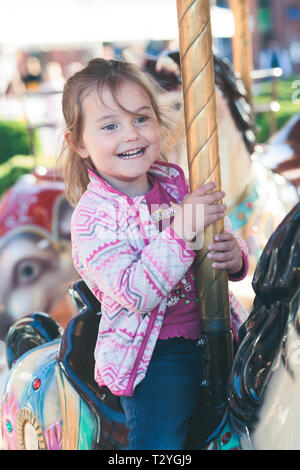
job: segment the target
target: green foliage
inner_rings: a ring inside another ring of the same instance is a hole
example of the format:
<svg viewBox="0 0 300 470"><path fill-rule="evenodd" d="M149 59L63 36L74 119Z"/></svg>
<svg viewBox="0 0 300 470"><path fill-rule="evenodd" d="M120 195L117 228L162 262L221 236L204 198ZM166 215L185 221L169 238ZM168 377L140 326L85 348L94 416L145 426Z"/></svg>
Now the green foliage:
<svg viewBox="0 0 300 470"><path fill-rule="evenodd" d="M274 115L276 116L277 130L281 129L292 116L300 111L300 105L293 102L293 94L296 92L292 85L300 77L293 77L295 78L283 79L278 79L277 100L280 105L280 110ZM258 129L257 138L259 142L266 142L270 137L270 117L268 113L256 114L256 122ZM272 87L271 80L261 85L258 93L254 98L254 103L265 103L270 102L271 98Z"/></svg>
<svg viewBox="0 0 300 470"><path fill-rule="evenodd" d="M270 118L268 114L266 113L261 113L256 115L256 121L257 131L256 138L257 136L257 141L262 143L267 141L270 136Z"/></svg>
<svg viewBox="0 0 300 470"><path fill-rule="evenodd" d="M300 78L296 76L286 79L282 78L278 78L277 93L279 101L291 101L293 93L296 90L291 85ZM271 79L261 84L258 95L258 98L264 98L267 100L270 98L272 90L272 84Z"/></svg>
<svg viewBox="0 0 300 470"><path fill-rule="evenodd" d="M24 122L14 121L0 121L0 164L1 164L7 161L12 157L16 155L28 155L31 153L30 146L30 140L28 131ZM35 135L35 141L37 138Z"/></svg>
<svg viewBox="0 0 300 470"><path fill-rule="evenodd" d="M35 158L31 155L30 140L29 134L25 123L18 121L0 121L0 196L24 174L30 172L41 158ZM36 132L33 136L35 150L39 149L40 145L37 134Z"/></svg>
<svg viewBox="0 0 300 470"><path fill-rule="evenodd" d="M30 172L35 166L35 159L31 156L15 156L0 166L0 198L4 192L16 182L22 175Z"/></svg>

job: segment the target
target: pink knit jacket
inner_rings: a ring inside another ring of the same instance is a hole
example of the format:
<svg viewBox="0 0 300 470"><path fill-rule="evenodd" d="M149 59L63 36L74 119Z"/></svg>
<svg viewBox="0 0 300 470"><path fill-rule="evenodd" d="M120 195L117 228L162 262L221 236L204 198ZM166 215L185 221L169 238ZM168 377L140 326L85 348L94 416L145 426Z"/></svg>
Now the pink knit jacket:
<svg viewBox="0 0 300 470"><path fill-rule="evenodd" d="M161 328L167 304L167 296L185 274L195 258L195 253L168 226L160 234L152 221L144 195L130 198L114 188L90 170L90 182L73 213L71 226L73 262L81 277L101 303L101 318L95 352L95 379L100 386L106 385L114 394L131 396L136 385L143 380ZM188 190L183 171L176 165L157 161L148 170L180 204ZM246 244L238 238L242 250L245 268L243 278L248 268L248 254ZM238 302L230 292L230 301Z"/></svg>

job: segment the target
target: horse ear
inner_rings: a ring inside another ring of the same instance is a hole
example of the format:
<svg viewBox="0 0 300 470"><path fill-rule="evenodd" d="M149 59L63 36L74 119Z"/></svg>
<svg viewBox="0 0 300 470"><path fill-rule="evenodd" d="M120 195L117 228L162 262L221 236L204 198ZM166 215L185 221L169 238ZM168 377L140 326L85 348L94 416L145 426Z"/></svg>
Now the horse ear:
<svg viewBox="0 0 300 470"><path fill-rule="evenodd" d="M57 215L57 234L59 239L67 239L69 240L71 236L71 218L73 210L73 209L70 205L66 199L63 199L59 205Z"/></svg>

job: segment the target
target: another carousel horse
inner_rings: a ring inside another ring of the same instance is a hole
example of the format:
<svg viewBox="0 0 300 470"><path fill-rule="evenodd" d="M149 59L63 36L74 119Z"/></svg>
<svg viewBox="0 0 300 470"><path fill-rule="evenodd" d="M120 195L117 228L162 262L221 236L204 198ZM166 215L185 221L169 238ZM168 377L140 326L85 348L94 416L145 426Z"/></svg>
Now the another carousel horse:
<svg viewBox="0 0 300 470"><path fill-rule="evenodd" d="M283 176L295 186L300 194L300 113L297 113L275 134L271 138L267 144L261 146L261 152L259 155L259 161L267 168L278 174Z"/></svg>
<svg viewBox="0 0 300 470"><path fill-rule="evenodd" d="M45 171L44 167L42 173L38 171L23 176L8 190L3 195L0 202L0 263L1 273L0 296L0 395L8 373L4 340L10 326L24 315L38 311L45 311L53 317L61 326L65 327L76 312L68 292L68 287L76 279L78 275L73 266L71 255L70 228L70 219L72 211L64 196L64 186L62 182L54 179L53 171Z"/></svg>
<svg viewBox="0 0 300 470"><path fill-rule="evenodd" d="M241 80L234 72L230 62L214 54L218 129L222 180L222 188L226 194L225 201L228 207L228 213L233 229L247 242L250 258L250 267L249 274L245 280L240 283L231 283L231 288L247 309L251 310L254 294L250 284L259 257L269 237L293 205L297 202L298 198L295 188L286 180L265 167L260 161L256 152L255 123L250 104L247 99L246 90ZM188 176L187 159L184 140L182 101L179 83L172 79L170 83L171 89L171 98L180 118L174 125L174 131L171 138L167 136L163 144L172 161L180 165ZM146 63L145 67L163 87L168 88L166 75L163 71L164 62L158 66L160 71L156 72L153 66ZM172 58L179 66L179 57L178 52L171 52L168 59ZM173 70L169 75L173 76Z"/></svg>
<svg viewBox="0 0 300 470"><path fill-rule="evenodd" d="M294 188L284 178L277 178L259 162L259 158L256 152L256 125L250 104L247 98L246 90L241 80L235 73L230 63L214 53L217 112L220 157L221 163L222 185L226 195L225 199L228 207L228 214L231 220L233 227L248 243L250 254L254 256L254 268L264 246L269 237L292 206L297 202L298 198ZM171 89L171 95L174 103L181 114L175 132L163 142L167 155L169 151L173 160L182 166L188 176L187 160L185 146L181 144L180 139L184 139L182 103L181 93L177 83L175 89ZM166 76L159 67L161 71L153 76L167 89ZM173 52L168 55L179 64L179 53ZM148 64L146 70L152 71ZM174 146L176 151L171 151Z"/></svg>
<svg viewBox="0 0 300 470"><path fill-rule="evenodd" d="M11 324L26 314L37 311L45 311L54 317L62 326L66 326L73 314L73 307L67 299L68 287L77 277L71 258L70 227L70 219L72 211L64 196L64 184L60 181L54 181L54 176L50 170L42 175L38 172L22 176L3 196L0 202L0 264L1 270L0 301L0 340L4 339Z"/></svg>
<svg viewBox="0 0 300 470"><path fill-rule="evenodd" d="M300 373L300 202L288 214L270 238L258 263L253 280L253 287L256 295L252 312L240 331L240 344L235 357L231 373L227 424L211 447L224 450L232 445L231 439L238 435L242 436L241 443L249 441L252 448L260 450L300 450L299 426L300 422L299 397Z"/></svg>
<svg viewBox="0 0 300 470"><path fill-rule="evenodd" d="M128 431L124 414L118 399L105 387L99 387L94 379L94 349L102 307L82 281L77 281L70 291L80 313L69 324L63 334L60 327L46 314L36 313L20 320L11 327L7 339L7 349L8 361L11 369L1 402L1 431L5 449L126 449ZM232 369L227 414L215 430L209 429L206 438L194 443L198 427L194 428L193 448L237 449L271 446L284 438L286 448L300 448L297 405L298 401L299 338L300 262L300 202L286 217L271 237L264 250L257 266L253 284L256 295L253 311L240 332L241 340ZM292 434L286 434L287 424ZM259 433L264 437L264 441L259 440ZM187 441L186 449L191 448Z"/></svg>

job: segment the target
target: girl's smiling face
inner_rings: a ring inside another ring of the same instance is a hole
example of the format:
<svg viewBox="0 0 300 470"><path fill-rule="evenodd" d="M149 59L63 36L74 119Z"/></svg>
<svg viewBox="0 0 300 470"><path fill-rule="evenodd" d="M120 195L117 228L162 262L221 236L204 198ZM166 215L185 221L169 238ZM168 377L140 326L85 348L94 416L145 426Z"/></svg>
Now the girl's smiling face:
<svg viewBox="0 0 300 470"><path fill-rule="evenodd" d="M83 99L82 104L83 117L82 146L76 150L82 158L90 157L96 169L103 178L115 188L129 196L134 196L144 194L150 189L147 179L147 171L154 161L160 156L160 134L158 122L149 97L143 89L135 84L128 81L121 84L117 97L120 105L116 102L108 88L103 86L100 97L96 87Z"/></svg>

